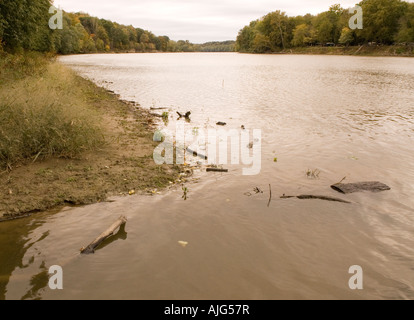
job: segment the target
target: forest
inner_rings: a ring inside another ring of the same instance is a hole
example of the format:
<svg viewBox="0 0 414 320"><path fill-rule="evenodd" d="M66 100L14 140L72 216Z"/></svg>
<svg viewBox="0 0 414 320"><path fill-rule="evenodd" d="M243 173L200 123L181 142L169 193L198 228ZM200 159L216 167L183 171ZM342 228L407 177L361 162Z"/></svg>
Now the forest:
<svg viewBox="0 0 414 320"><path fill-rule="evenodd" d="M240 52L259 53L276 52L291 48L317 46L351 46L367 44L375 45L414 44L414 3L410 3L399 0L364 0L358 4L363 8L363 29L350 30L349 21L354 14L349 12L348 8L343 8L338 4L332 5L328 11L315 15L308 14L303 16L289 17L285 12L277 11L268 14L260 19L253 21L239 32L236 44L236 50Z"/></svg>
<svg viewBox="0 0 414 320"><path fill-rule="evenodd" d="M51 16L49 9L52 4L51 0L38 0L34 1L26 0L5 0L0 2L0 48L11 52L21 50L47 52L53 52L61 54L95 53L114 52L184 52L207 51L234 51L234 42L220 42L197 45L184 40L174 41L167 36L156 36L152 32L131 26L126 26L108 20L96 18L84 13L73 13L63 12L63 29L52 30L48 27Z"/></svg>
<svg viewBox="0 0 414 320"><path fill-rule="evenodd" d="M64 54L118 52L228 52L234 51L257 53L276 52L291 48L334 45L351 46L366 44L386 45L414 43L414 4L399 0L364 0L358 4L363 8L363 30L351 30L348 23L353 14L338 4L332 5L328 11L315 15L308 14L303 16L290 17L286 13L279 11L272 12L244 27L237 36L237 41L213 42L202 44L193 44L187 40L173 41L167 36L158 36L149 31L90 16L85 13L63 13L63 29L51 30L49 26L51 0L2 0L0 4L0 50L11 52L22 50L59 53Z"/></svg>

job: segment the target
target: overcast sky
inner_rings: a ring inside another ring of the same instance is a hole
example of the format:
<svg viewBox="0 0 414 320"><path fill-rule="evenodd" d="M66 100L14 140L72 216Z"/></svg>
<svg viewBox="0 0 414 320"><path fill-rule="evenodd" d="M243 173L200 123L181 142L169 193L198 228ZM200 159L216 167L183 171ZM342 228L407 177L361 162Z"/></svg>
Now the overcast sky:
<svg viewBox="0 0 414 320"><path fill-rule="evenodd" d="M127 25L131 25L151 31L157 35L166 35L175 40L189 40L194 43L199 43L211 41L235 40L239 30L251 21L259 18L270 12L277 10L285 11L289 15L302 15L308 13L316 14L327 10L333 3L339 3L346 8L354 6L360 0L55 0L55 5L60 7L66 11L73 12L83 11L97 17L103 18Z"/></svg>

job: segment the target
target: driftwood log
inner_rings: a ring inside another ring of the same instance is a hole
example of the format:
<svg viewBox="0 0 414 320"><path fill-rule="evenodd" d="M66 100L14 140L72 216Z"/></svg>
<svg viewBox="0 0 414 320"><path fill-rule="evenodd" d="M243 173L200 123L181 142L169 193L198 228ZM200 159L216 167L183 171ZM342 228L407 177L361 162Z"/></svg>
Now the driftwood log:
<svg viewBox="0 0 414 320"><path fill-rule="evenodd" d="M190 119L191 113L192 112L188 112L185 114L183 114L179 112L177 112L177 113L179 117L179 118L183 118Z"/></svg>
<svg viewBox="0 0 414 320"><path fill-rule="evenodd" d="M224 122L217 122L216 125L221 126L225 126L228 124Z"/></svg>
<svg viewBox="0 0 414 320"><path fill-rule="evenodd" d="M286 199L297 198L301 200L321 200L334 202L338 202L342 203L351 204L351 202L341 199L327 196L309 195L291 196L282 195L281 199Z"/></svg>
<svg viewBox="0 0 414 320"><path fill-rule="evenodd" d="M81 248L81 254L92 254L94 253L96 248L104 241L113 235L117 229L126 224L127 220L126 216L122 216L115 222L105 231L91 243L85 248Z"/></svg>
<svg viewBox="0 0 414 320"><path fill-rule="evenodd" d="M332 189L341 193L346 194L365 191L377 192L388 191L392 189L388 186L380 182L362 182L360 183L353 183L347 184L339 183L331 186Z"/></svg>
<svg viewBox="0 0 414 320"><path fill-rule="evenodd" d="M195 157L198 157L204 160L208 160L208 157L202 154L199 154L198 152L191 150L193 149L187 148L186 151L190 153Z"/></svg>
<svg viewBox="0 0 414 320"><path fill-rule="evenodd" d="M229 170L227 169L211 168L207 168L206 171L209 172L213 172L224 173L228 173Z"/></svg>

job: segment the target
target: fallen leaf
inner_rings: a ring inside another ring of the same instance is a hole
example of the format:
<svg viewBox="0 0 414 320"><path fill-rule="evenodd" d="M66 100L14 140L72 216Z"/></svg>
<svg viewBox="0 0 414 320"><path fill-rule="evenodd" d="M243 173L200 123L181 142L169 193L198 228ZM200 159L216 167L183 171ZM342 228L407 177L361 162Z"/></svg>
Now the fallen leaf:
<svg viewBox="0 0 414 320"><path fill-rule="evenodd" d="M178 241L179 245L180 245L184 248L188 246L189 243L185 241Z"/></svg>

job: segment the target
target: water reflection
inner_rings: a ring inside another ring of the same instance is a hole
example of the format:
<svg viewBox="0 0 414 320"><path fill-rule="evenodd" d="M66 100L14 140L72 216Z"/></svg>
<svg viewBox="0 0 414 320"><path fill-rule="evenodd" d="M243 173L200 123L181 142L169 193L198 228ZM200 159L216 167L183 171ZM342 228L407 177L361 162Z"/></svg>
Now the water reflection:
<svg viewBox="0 0 414 320"><path fill-rule="evenodd" d="M49 234L48 232L43 233L37 238L33 231L44 224L45 220L40 217L34 219L26 218L21 220L2 223L0 223L0 244L1 248L0 253L0 300L4 300L6 297L8 284L13 273L16 269L26 269L35 264L35 254L27 258L26 254L31 247L36 243L41 241L46 238ZM35 288L38 281L34 277L33 284L33 288ZM39 290L34 290L33 293L35 293ZM24 261L26 257L27 262Z"/></svg>

